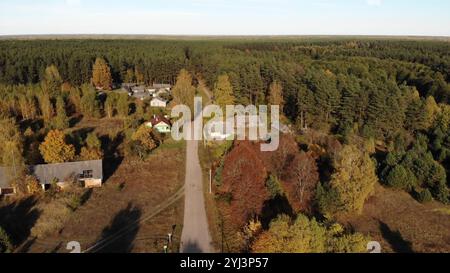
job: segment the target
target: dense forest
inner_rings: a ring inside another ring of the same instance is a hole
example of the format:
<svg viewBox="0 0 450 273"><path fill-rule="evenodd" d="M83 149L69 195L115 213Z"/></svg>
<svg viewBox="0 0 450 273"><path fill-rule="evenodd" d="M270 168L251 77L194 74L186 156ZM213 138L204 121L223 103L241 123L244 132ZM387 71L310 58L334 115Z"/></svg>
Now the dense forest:
<svg viewBox="0 0 450 273"><path fill-rule="evenodd" d="M196 91L190 84L204 83L213 90L217 103L226 94L224 101L245 104L282 104L285 119L295 131L295 139L285 139L279 152L269 156L256 153L250 144L237 144L224 150L217 162L216 183L220 198L230 200L252 199L252 205L231 202L227 208L238 229L246 226L255 214L260 216L263 205L277 198L277 188L283 188L294 214L301 213L329 218L339 212L351 213L360 211L375 182L379 181L387 187L406 191L420 202L438 201L445 204L449 202L450 158L450 43L443 41L385 39L319 38L292 39L166 40L0 40L0 111L3 121L0 139L6 141L18 134L26 137L18 150L23 156L27 165L53 161L39 154L38 148L50 130L52 138L65 142L58 132L71 126L73 114L89 118L137 116L127 126L136 130L129 133L131 141L128 150L142 155L142 148L134 142L151 134L138 127L151 113L139 103L130 104L126 96L110 93L105 97L95 92L94 86L113 89L123 83L168 83L176 85L174 92L175 98L182 80L189 86L186 90ZM336 235L343 233L300 214L288 228L284 216L274 219L270 227L263 223L265 231L257 241L229 249L260 251L302 251L295 248L279 249L274 246L279 229L295 229L297 225L325 235L322 246L304 250L323 252L355 251ZM78 152L83 159L103 157L96 135L81 141L71 137L77 151L70 152L72 160ZM253 189L257 196L246 196L228 177L239 168L256 171L243 176L245 188ZM298 194L289 181L302 181L309 186L306 199ZM235 165L241 157L257 163L265 173L257 172L258 166ZM96 76L106 70L108 76L104 85ZM7 165L12 154L4 152L0 162ZM150 151L159 141L157 136L152 136L155 142L146 145ZM325 243L327 236L336 240L330 245ZM253 183L259 179L262 183L260 188ZM311 152L317 146L323 152ZM341 182L350 175L350 183ZM302 178L298 173L310 173ZM360 237L349 238L361 242ZM358 188L357 193L348 187ZM280 167L275 162L285 162ZM312 140L311 131L317 136Z"/></svg>

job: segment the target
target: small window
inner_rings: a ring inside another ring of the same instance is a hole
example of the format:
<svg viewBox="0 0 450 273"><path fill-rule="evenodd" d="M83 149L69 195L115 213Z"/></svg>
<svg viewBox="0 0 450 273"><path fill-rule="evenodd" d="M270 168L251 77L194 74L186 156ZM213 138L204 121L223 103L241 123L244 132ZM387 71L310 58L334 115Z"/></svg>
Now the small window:
<svg viewBox="0 0 450 273"><path fill-rule="evenodd" d="M82 176L82 178L93 178L93 171L91 170L84 170Z"/></svg>

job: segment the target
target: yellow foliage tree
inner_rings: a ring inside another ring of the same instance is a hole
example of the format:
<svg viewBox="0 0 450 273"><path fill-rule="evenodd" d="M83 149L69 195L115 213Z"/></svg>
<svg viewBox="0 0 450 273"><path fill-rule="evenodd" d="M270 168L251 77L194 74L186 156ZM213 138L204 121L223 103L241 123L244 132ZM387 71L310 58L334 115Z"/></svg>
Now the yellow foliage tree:
<svg viewBox="0 0 450 273"><path fill-rule="evenodd" d="M100 141L95 133L92 133L87 136L86 143L86 147L81 148L80 157L83 160L98 160L103 158L103 153L101 149L101 141Z"/></svg>
<svg viewBox="0 0 450 273"><path fill-rule="evenodd" d="M65 140L65 134L58 130L51 130L47 135L43 143L39 147L42 156L47 163L57 163L68 162L74 159L75 155L75 150L74 146L66 143Z"/></svg>
<svg viewBox="0 0 450 273"><path fill-rule="evenodd" d="M39 182L36 178L36 177L30 175L26 175L24 180L29 194L37 194L43 191L42 190L42 189Z"/></svg>
<svg viewBox="0 0 450 273"><path fill-rule="evenodd" d="M233 91L231 83L230 83L228 75L224 74L224 75L219 76L213 92L214 94L216 104L220 106L221 107L223 111L225 111L227 105L233 105L235 102L235 98L233 94Z"/></svg>
<svg viewBox="0 0 450 273"><path fill-rule="evenodd" d="M196 90L196 89L192 84L192 77L187 70L184 69L183 68L177 78L177 81L172 91L173 93L174 100L176 104L183 104L189 106L192 112L193 112L194 108L194 101Z"/></svg>
<svg viewBox="0 0 450 273"><path fill-rule="evenodd" d="M144 125L142 125L133 133L132 138L133 141L139 141L146 149L151 151L157 147L157 145L153 137L152 130L152 129Z"/></svg>
<svg viewBox="0 0 450 273"><path fill-rule="evenodd" d="M373 193L375 185L378 180L375 170L375 165L368 153L369 152L361 151L356 145L346 145L334 159L333 165L336 171L332 176L330 184L332 189L337 192L339 199L339 211L346 213L361 213L365 202L369 196Z"/></svg>
<svg viewBox="0 0 450 273"><path fill-rule="evenodd" d="M269 94L268 101L270 105L278 106L280 107L280 111L283 112L284 102L285 104L282 92L282 84L277 81L275 81L270 85L269 90Z"/></svg>
<svg viewBox="0 0 450 273"><path fill-rule="evenodd" d="M112 78L110 68L106 62L103 58L97 58L93 66L93 69L92 82L96 88L104 90L111 90L112 86Z"/></svg>
<svg viewBox="0 0 450 273"><path fill-rule="evenodd" d="M346 234L341 226L335 225L329 228L313 219L310 219L304 215L300 214L294 222L287 216L283 215L271 222L269 230L262 233L252 245L252 251L258 253L362 253L366 251L366 247L368 240L362 235L358 233L354 234Z"/></svg>
<svg viewBox="0 0 450 273"><path fill-rule="evenodd" d="M430 96L426 99L424 108L425 112L425 128L428 129L432 127L434 125L441 110L434 98L435 97Z"/></svg>

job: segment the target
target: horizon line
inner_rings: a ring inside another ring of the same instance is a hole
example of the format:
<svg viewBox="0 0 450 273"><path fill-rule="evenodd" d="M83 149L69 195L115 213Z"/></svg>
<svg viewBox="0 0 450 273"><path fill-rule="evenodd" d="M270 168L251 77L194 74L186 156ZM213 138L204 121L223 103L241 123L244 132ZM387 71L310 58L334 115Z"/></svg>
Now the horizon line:
<svg viewBox="0 0 450 273"><path fill-rule="evenodd" d="M450 39L450 35L426 35L404 34L400 35L390 34L235 34L182 34L103 34L99 33L95 34L91 33L91 34L82 33L76 34L71 34L0 34L0 39L9 38L39 38L52 37L56 38L60 37L69 38L78 38L82 37L91 38L101 37L105 38L110 37L128 37L130 38L135 37L150 38L154 37L163 38L165 37L170 38L178 38L176 37L187 38L191 37L194 38L292 38L315 37L341 37L339 38L352 37L377 38L408 38L443 39Z"/></svg>

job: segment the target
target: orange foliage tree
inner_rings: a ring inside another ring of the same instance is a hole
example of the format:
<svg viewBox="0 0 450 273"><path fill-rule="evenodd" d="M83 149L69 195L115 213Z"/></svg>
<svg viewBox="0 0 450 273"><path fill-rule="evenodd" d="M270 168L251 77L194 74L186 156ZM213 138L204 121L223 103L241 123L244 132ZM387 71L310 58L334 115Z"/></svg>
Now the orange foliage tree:
<svg viewBox="0 0 450 273"><path fill-rule="evenodd" d="M65 140L65 134L58 130L51 130L47 135L43 143L39 147L42 156L47 163L58 163L67 162L73 160L75 156L75 150L74 146L66 143Z"/></svg>

